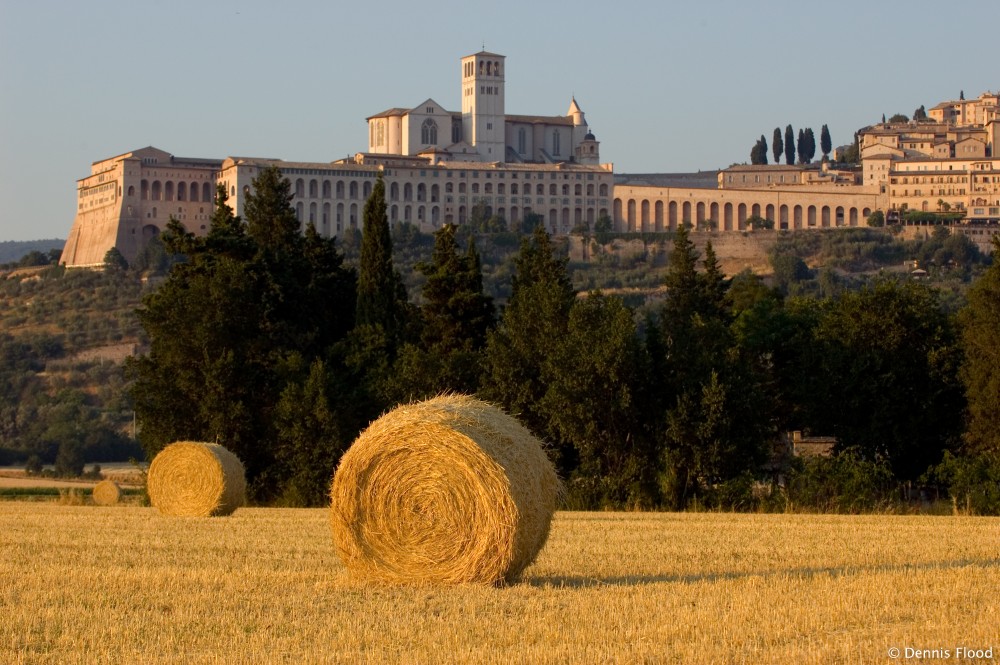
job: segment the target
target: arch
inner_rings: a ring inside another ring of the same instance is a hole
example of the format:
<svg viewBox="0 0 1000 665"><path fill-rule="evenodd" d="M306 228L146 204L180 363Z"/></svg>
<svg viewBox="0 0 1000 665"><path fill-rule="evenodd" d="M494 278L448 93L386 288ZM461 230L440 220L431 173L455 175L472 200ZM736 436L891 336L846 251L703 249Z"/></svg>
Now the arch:
<svg viewBox="0 0 1000 665"><path fill-rule="evenodd" d="M568 232L570 229L570 212L568 207L562 208L561 221L561 230L564 232Z"/></svg>
<svg viewBox="0 0 1000 665"><path fill-rule="evenodd" d="M449 194L453 193L453 189L454 189L453 183L449 181L445 185L445 194Z"/></svg>
<svg viewBox="0 0 1000 665"><path fill-rule="evenodd" d="M135 194L135 187L132 185L130 185L127 190L127 196L132 198Z"/></svg>
<svg viewBox="0 0 1000 665"><path fill-rule="evenodd" d="M723 230L728 231L734 231L733 206L732 202L726 202L724 207L723 222Z"/></svg>
<svg viewBox="0 0 1000 665"><path fill-rule="evenodd" d="M331 206L330 202L324 202L322 209L322 223L321 233L326 236L329 236L329 229Z"/></svg>
<svg viewBox="0 0 1000 665"><path fill-rule="evenodd" d="M602 183L599 187L599 196L604 197L608 196L608 188L607 184Z"/></svg>
<svg viewBox="0 0 1000 665"><path fill-rule="evenodd" d="M672 231L676 231L678 223L678 212L677 201L671 200L668 204L668 230Z"/></svg>
<svg viewBox="0 0 1000 665"><path fill-rule="evenodd" d="M416 200L419 202L423 202L427 200L427 192L425 183L421 182L417 184L417 189Z"/></svg>
<svg viewBox="0 0 1000 665"><path fill-rule="evenodd" d="M143 200L149 200L149 182L143 178L140 183L140 198Z"/></svg>
<svg viewBox="0 0 1000 665"><path fill-rule="evenodd" d="M803 225L803 211L801 205L798 204L793 207L793 229L802 229Z"/></svg>
<svg viewBox="0 0 1000 665"><path fill-rule="evenodd" d="M613 202L613 225L615 229L620 229L623 223L622 202L620 198L615 198Z"/></svg>
<svg viewBox="0 0 1000 665"><path fill-rule="evenodd" d="M190 201L194 202L198 202L199 199L198 184L193 182L190 183L189 196Z"/></svg>
<svg viewBox="0 0 1000 665"><path fill-rule="evenodd" d="M789 210L787 204L782 204L779 208L779 222L778 229L789 229Z"/></svg>
<svg viewBox="0 0 1000 665"><path fill-rule="evenodd" d="M403 211L404 209L403 220L405 222L410 222L412 213L412 205L405 205Z"/></svg>
<svg viewBox="0 0 1000 665"><path fill-rule="evenodd" d="M831 208L827 205L823 205L820 210L820 222L822 227L827 228L831 226Z"/></svg>
<svg viewBox="0 0 1000 665"><path fill-rule="evenodd" d="M589 197L593 197L594 195L594 185L591 183L586 185L586 196Z"/></svg>
<svg viewBox="0 0 1000 665"><path fill-rule="evenodd" d="M322 197L327 199L331 198L331 181L324 179L322 183Z"/></svg>
<svg viewBox="0 0 1000 665"><path fill-rule="evenodd" d="M849 225L852 227L858 227L858 209L855 207L851 207L849 211Z"/></svg>
<svg viewBox="0 0 1000 665"><path fill-rule="evenodd" d="M298 202L295 208L296 218L299 222L301 224L303 220L304 212L304 205L302 202Z"/></svg>
<svg viewBox="0 0 1000 665"><path fill-rule="evenodd" d="M317 204L314 202L310 202L309 207L309 213L308 222L315 226L316 222L317 210Z"/></svg>
<svg viewBox="0 0 1000 665"><path fill-rule="evenodd" d="M440 211L439 207L435 205L431 209L431 224L436 227L440 225Z"/></svg>
<svg viewBox="0 0 1000 665"><path fill-rule="evenodd" d="M751 216L755 216L760 217L761 215L761 209L760 204L754 203L751 208Z"/></svg>
<svg viewBox="0 0 1000 665"><path fill-rule="evenodd" d="M647 233L650 229L650 205L648 199L642 200L640 208L641 212L641 223L640 230Z"/></svg>
<svg viewBox="0 0 1000 665"><path fill-rule="evenodd" d="M350 199L358 199L358 186L357 182L352 180L349 184L348 188L349 194Z"/></svg>
<svg viewBox="0 0 1000 665"><path fill-rule="evenodd" d="M807 226L812 227L816 226L817 222L817 210L815 205L809 205L807 209Z"/></svg>
<svg viewBox="0 0 1000 665"><path fill-rule="evenodd" d="M490 196L493 192L493 187L492 183L485 183L484 186L484 194L490 194Z"/></svg>
<svg viewBox="0 0 1000 665"><path fill-rule="evenodd" d="M440 197L439 193L440 189L439 185L435 183L431 186L430 199L431 202L438 202Z"/></svg>
<svg viewBox="0 0 1000 665"><path fill-rule="evenodd" d="M319 194L319 185L317 179L310 179L309 186L309 198L318 198Z"/></svg>
<svg viewBox="0 0 1000 665"><path fill-rule="evenodd" d="M569 184L563 184L561 191L562 191L562 196L567 197L565 196L569 196L569 190L570 192Z"/></svg>
<svg viewBox="0 0 1000 665"><path fill-rule="evenodd" d="M339 232L343 230L344 214L344 203L338 202L336 209L336 217L335 221L336 229Z"/></svg>
<svg viewBox="0 0 1000 665"><path fill-rule="evenodd" d="M421 205L417 207L417 223L423 223L425 219L425 206Z"/></svg>
<svg viewBox="0 0 1000 665"><path fill-rule="evenodd" d="M395 201L399 200L399 187L397 182L393 182L390 184L389 199Z"/></svg>
<svg viewBox="0 0 1000 665"><path fill-rule="evenodd" d="M151 224L147 224L142 227L141 234L144 241L148 241L153 238L159 235L160 231L158 227Z"/></svg>
<svg viewBox="0 0 1000 665"><path fill-rule="evenodd" d="M549 195L551 196L555 196L559 195L557 194L558 188L557 190L557 185L553 183L554 184L550 184L549 191Z"/></svg>
<svg viewBox="0 0 1000 665"><path fill-rule="evenodd" d="M162 200L162 184L157 180L153 180L151 188L151 200L155 200L157 201Z"/></svg>
<svg viewBox="0 0 1000 665"><path fill-rule="evenodd" d="M370 197L372 192L373 186L371 181L365 181L362 186L363 198L366 200Z"/></svg>
<svg viewBox="0 0 1000 665"><path fill-rule="evenodd" d="M719 208L718 202L712 201L709 207L709 218L717 223L720 219Z"/></svg>
<svg viewBox="0 0 1000 665"><path fill-rule="evenodd" d="M682 217L680 221L684 224L690 226L691 224L691 205L690 201L685 201L682 205Z"/></svg>
<svg viewBox="0 0 1000 665"><path fill-rule="evenodd" d="M511 183L511 194L512 196L516 196L519 194L519 190L518 183Z"/></svg>
<svg viewBox="0 0 1000 665"><path fill-rule="evenodd" d="M336 194L335 195L337 199L343 199L345 194L345 184L343 180L338 180L335 185L335 190Z"/></svg>
<svg viewBox="0 0 1000 665"><path fill-rule="evenodd" d="M202 200L206 202L214 202L215 194L212 183L206 182L202 184Z"/></svg>
<svg viewBox="0 0 1000 665"><path fill-rule="evenodd" d="M925 212L929 211L929 205L928 201L924 200L921 204L921 212Z"/></svg>
<svg viewBox="0 0 1000 665"><path fill-rule="evenodd" d="M627 230L630 232L636 232L636 203L634 199L629 199L627 203Z"/></svg>
<svg viewBox="0 0 1000 665"><path fill-rule="evenodd" d="M390 214L389 218L391 223L396 223L398 220L398 204L393 204L390 209Z"/></svg>
<svg viewBox="0 0 1000 665"><path fill-rule="evenodd" d="M403 201L411 201L413 198L413 188L411 183L408 182L404 184L403 191Z"/></svg>
<svg viewBox="0 0 1000 665"><path fill-rule="evenodd" d="M544 186L543 184L540 184L536 185L536 195L539 196L543 196L545 192Z"/></svg>
<svg viewBox="0 0 1000 665"><path fill-rule="evenodd" d="M187 197L188 187L186 183L180 182L177 184L176 197L177 201L186 201Z"/></svg>
<svg viewBox="0 0 1000 665"><path fill-rule="evenodd" d="M589 227L592 228L595 222L595 212L593 207L588 207L586 213L586 220Z"/></svg>
<svg viewBox="0 0 1000 665"><path fill-rule="evenodd" d="M458 185L458 193L461 194L465 194L467 191L467 187L465 182L460 182Z"/></svg>
<svg viewBox="0 0 1000 665"><path fill-rule="evenodd" d="M513 223L520 221L519 208L516 206L511 206L510 211L510 222Z"/></svg>
<svg viewBox="0 0 1000 665"><path fill-rule="evenodd" d="M298 198L305 198L305 182L303 178L298 178L295 182L295 196Z"/></svg>
<svg viewBox="0 0 1000 665"><path fill-rule="evenodd" d="M462 205L458 207L458 214L459 224L463 224L466 223L467 217L467 210L466 206Z"/></svg>
<svg viewBox="0 0 1000 665"><path fill-rule="evenodd" d="M582 196L582 185L578 183L574 185L574 196L578 196L576 197Z"/></svg>
<svg viewBox="0 0 1000 665"><path fill-rule="evenodd" d="M551 208L546 221L548 230L553 234L557 233L558 217L558 210L554 208Z"/></svg>
<svg viewBox="0 0 1000 665"><path fill-rule="evenodd" d="M349 222L350 228L358 228L358 206L355 202L350 205L350 211Z"/></svg>
<svg viewBox="0 0 1000 665"><path fill-rule="evenodd" d="M867 220L868 217L872 214L870 208L865 207L862 211L862 217Z"/></svg>
<svg viewBox="0 0 1000 665"><path fill-rule="evenodd" d="M663 200L656 200L654 208L654 231L658 233L662 233L664 229L663 206ZM593 223L593 209L588 207L588 223Z"/></svg>
<svg viewBox="0 0 1000 665"><path fill-rule="evenodd" d="M835 226L839 227L845 225L845 209L841 206L837 206L835 210L834 222Z"/></svg>
<svg viewBox="0 0 1000 665"><path fill-rule="evenodd" d="M738 230L745 230L745 224L747 217L747 205L744 203L739 203L737 210L737 226Z"/></svg>
<svg viewBox="0 0 1000 665"><path fill-rule="evenodd" d="M696 225L700 225L706 218L705 213L706 209L704 201L699 201L696 205Z"/></svg>
<svg viewBox="0 0 1000 665"><path fill-rule="evenodd" d="M174 200L174 185L173 181L166 181L164 187L164 201L170 201Z"/></svg>

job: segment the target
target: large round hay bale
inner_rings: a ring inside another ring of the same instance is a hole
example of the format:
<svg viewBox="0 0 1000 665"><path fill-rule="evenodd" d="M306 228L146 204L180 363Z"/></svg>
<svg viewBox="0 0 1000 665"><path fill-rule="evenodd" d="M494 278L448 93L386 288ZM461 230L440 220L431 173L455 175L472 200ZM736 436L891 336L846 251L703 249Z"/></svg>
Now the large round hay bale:
<svg viewBox="0 0 1000 665"><path fill-rule="evenodd" d="M540 442L517 421L497 408L467 396L442 396L423 402L399 407L373 422L355 441L340 462L331 489L331 523L336 550L351 574L361 579L392 584L467 583L498 584L514 580L534 559L546 540L559 491L558 477Z"/></svg>
<svg viewBox="0 0 1000 665"><path fill-rule="evenodd" d="M108 480L103 480L96 484L92 491L92 499L94 504L102 506L110 506L119 503L122 493L120 488L114 481Z"/></svg>
<svg viewBox="0 0 1000 665"><path fill-rule="evenodd" d="M237 456L219 444L194 442L176 442L165 447L153 460L148 470L147 489L151 504L159 510L161 514L172 516L201 517L229 515L245 503L245 474L243 465Z"/></svg>

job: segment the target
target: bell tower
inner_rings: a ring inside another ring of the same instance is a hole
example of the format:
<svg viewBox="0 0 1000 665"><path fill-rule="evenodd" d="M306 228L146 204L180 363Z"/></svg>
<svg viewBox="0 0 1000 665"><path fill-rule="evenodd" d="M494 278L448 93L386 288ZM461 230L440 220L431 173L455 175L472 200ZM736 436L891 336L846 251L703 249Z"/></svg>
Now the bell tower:
<svg viewBox="0 0 1000 665"><path fill-rule="evenodd" d="M505 56L483 51L462 58L462 138L474 147L485 161L504 161L506 149L504 96L505 92Z"/></svg>

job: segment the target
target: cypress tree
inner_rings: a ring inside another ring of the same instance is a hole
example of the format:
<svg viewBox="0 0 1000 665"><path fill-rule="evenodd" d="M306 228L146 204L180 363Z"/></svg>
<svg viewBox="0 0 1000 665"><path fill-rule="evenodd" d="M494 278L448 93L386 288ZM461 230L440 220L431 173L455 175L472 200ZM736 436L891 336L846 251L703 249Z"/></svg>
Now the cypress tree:
<svg viewBox="0 0 1000 665"><path fill-rule="evenodd" d="M391 355L395 354L404 332L407 318L407 302L405 286L399 273L394 267L392 255L392 243L387 214L384 179L379 173L371 194L366 202L363 212L363 224L357 288L356 325L381 328L386 337Z"/></svg>
<svg viewBox="0 0 1000 665"><path fill-rule="evenodd" d="M823 124L821 130L820 145L822 154L824 159L827 159L832 150L832 140L827 125Z"/></svg>
<svg viewBox="0 0 1000 665"><path fill-rule="evenodd" d="M780 163L780 160L784 152L784 146L782 138L782 132L779 126L774 129L772 140L772 147L774 162L776 165Z"/></svg>
<svg viewBox="0 0 1000 665"><path fill-rule="evenodd" d="M968 426L964 439L967 450L973 453L989 453L1000 456L1000 240L994 239L993 264L973 285L968 292L968 304L960 313L964 359L961 369L961 377L965 385L969 413Z"/></svg>
<svg viewBox="0 0 1000 665"><path fill-rule="evenodd" d="M787 166L795 163L796 148L795 145L795 134L794 136L792 125L786 125L784 140L784 152Z"/></svg>

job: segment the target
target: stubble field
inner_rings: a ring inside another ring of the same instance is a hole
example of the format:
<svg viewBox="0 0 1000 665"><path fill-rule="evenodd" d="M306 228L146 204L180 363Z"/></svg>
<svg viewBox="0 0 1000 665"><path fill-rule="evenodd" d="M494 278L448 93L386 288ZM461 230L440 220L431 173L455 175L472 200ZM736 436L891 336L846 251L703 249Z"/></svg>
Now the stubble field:
<svg viewBox="0 0 1000 665"><path fill-rule="evenodd" d="M153 508L74 506L0 501L0 663L750 663L1000 662L1000 519L964 517L583 513L557 513L547 547L519 583L505 588L459 587L384 588L359 585L346 575L334 552L325 510L241 509L229 518L183 519L161 517ZM959 648L992 649L993 659L966 660ZM949 651L906 658L917 650Z"/></svg>

